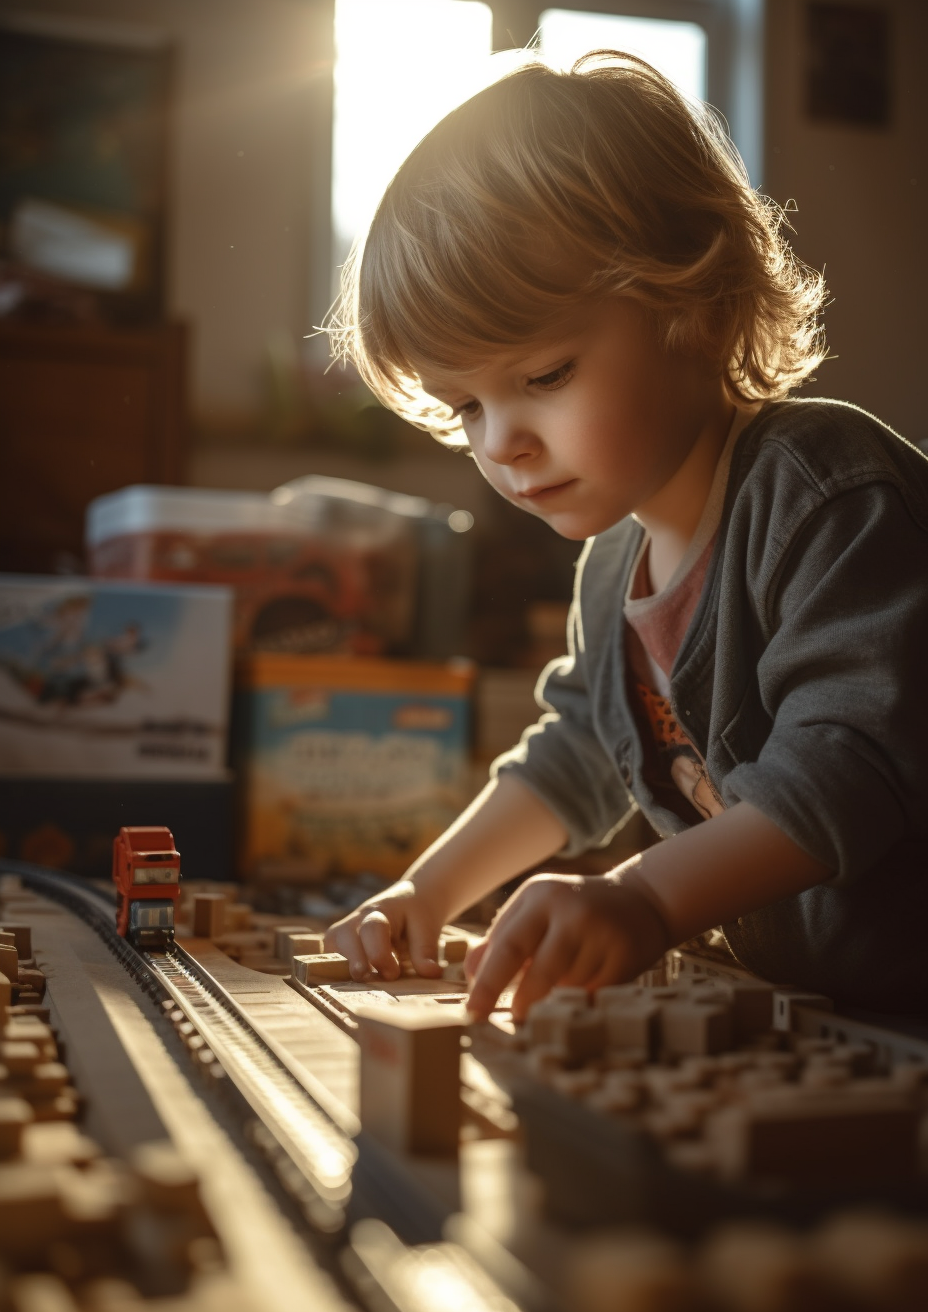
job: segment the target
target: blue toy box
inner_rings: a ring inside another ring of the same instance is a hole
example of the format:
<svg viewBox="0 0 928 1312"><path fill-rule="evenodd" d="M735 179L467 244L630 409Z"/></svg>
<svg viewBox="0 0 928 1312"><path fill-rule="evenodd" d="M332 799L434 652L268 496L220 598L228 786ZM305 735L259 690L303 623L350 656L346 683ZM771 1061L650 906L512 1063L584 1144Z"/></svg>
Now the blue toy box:
<svg viewBox="0 0 928 1312"><path fill-rule="evenodd" d="M349 658L260 655L243 661L237 679L234 739L240 801L242 873L249 878L299 882L366 870L390 879L403 873L413 858L444 830L468 799L472 666L467 662L432 663Z"/></svg>

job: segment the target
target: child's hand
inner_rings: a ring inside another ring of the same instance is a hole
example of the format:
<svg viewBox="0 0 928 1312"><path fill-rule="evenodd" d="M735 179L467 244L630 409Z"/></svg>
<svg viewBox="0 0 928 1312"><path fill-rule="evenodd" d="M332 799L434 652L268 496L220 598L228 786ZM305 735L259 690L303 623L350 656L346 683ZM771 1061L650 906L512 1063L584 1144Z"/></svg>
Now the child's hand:
<svg viewBox="0 0 928 1312"><path fill-rule="evenodd" d="M375 969L387 980L396 979L400 973L400 964L396 946L405 940L414 969L420 975L434 978L442 975L438 960L438 938L444 922L442 917L436 914L422 893L409 880L402 880L364 902L353 912L329 928L324 939L325 951L336 951L347 958L353 980L365 981Z"/></svg>
<svg viewBox="0 0 928 1312"><path fill-rule="evenodd" d="M468 1009L482 1020L492 1011L501 991L522 971L511 1009L516 1020L524 1019L530 1005L557 985L584 986L591 990L607 984L628 981L649 967L671 946L667 930L655 907L640 892L601 876L536 875L523 884L498 913L485 939L468 953L466 968L471 981Z"/></svg>

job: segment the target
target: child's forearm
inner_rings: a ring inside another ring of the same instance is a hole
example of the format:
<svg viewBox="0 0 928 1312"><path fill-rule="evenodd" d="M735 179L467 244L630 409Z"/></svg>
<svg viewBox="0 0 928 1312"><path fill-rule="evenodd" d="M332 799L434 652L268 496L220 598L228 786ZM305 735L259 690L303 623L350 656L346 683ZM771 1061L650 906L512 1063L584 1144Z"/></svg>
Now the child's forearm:
<svg viewBox="0 0 928 1312"><path fill-rule="evenodd" d="M506 985L518 978L511 1008L516 1019L524 1019L531 1005L558 983L592 988L632 979L668 949L716 925L723 924L771 902L801 892L828 877L829 869L803 851L763 814L744 802L642 853L605 876L541 875L526 881L504 907L485 940L470 957L472 980L469 1007L476 1017L486 1018Z"/></svg>
<svg viewBox="0 0 928 1312"><path fill-rule="evenodd" d="M825 864L810 856L759 810L743 801L718 815L644 851L605 877L641 893L651 904L667 928L668 941L675 945L718 925L724 924L770 903L801 892L823 881L833 873Z"/></svg>
<svg viewBox="0 0 928 1312"><path fill-rule="evenodd" d="M452 918L506 881L554 855L563 847L568 835L562 823L534 793L505 771L488 785L443 835L414 862L405 876L440 912L443 921Z"/></svg>

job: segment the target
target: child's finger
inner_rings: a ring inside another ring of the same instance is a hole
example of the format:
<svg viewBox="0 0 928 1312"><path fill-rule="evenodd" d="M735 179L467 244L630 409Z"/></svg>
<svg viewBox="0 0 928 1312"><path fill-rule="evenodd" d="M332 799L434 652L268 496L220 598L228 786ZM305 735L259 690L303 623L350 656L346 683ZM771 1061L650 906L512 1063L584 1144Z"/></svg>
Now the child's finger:
<svg viewBox="0 0 928 1312"><path fill-rule="evenodd" d="M326 952L336 952L346 957L351 978L357 981L363 981L369 977L371 968L357 932L348 922L341 922L326 932L323 943Z"/></svg>
<svg viewBox="0 0 928 1312"><path fill-rule="evenodd" d="M426 924L421 923L417 916L409 915L406 926L406 935L410 959L417 974L429 978L438 978L441 974L441 968L438 964L438 936L436 931Z"/></svg>
<svg viewBox="0 0 928 1312"><path fill-rule="evenodd" d="M483 955L471 984L467 1008L477 1018L486 1019L495 1006L501 992L514 978L520 969L533 953L543 935L545 926L538 916L514 914L508 917L504 913L488 935Z"/></svg>
<svg viewBox="0 0 928 1312"><path fill-rule="evenodd" d="M589 937L581 940L578 949L566 966L563 974L557 983L569 986L590 988L602 972L607 951L603 944L591 942Z"/></svg>
<svg viewBox="0 0 928 1312"><path fill-rule="evenodd" d="M553 987L562 982L570 975L575 958L575 951L569 943L550 930L538 949L520 981L513 997L512 1008L513 1018L518 1021L524 1020L530 1006L548 994Z"/></svg>
<svg viewBox="0 0 928 1312"><path fill-rule="evenodd" d="M394 948L391 924L386 915L381 910L373 909L365 914L360 924L358 932L361 943L371 967L377 970L387 980L396 979L400 972L399 960Z"/></svg>
<svg viewBox="0 0 928 1312"><path fill-rule="evenodd" d="M465 975L468 981L473 979L485 954L489 939L485 936L482 940L470 946L465 954L464 967Z"/></svg>

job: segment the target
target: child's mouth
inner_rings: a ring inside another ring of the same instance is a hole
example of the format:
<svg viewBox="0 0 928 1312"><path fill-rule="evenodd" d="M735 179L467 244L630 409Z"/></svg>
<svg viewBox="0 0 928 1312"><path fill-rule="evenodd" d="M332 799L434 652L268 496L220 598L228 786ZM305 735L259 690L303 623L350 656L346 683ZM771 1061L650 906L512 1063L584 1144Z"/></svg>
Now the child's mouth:
<svg viewBox="0 0 928 1312"><path fill-rule="evenodd" d="M531 502L537 504L554 497L571 486L576 481L571 479L557 484L534 488L529 488L516 494L519 500Z"/></svg>

